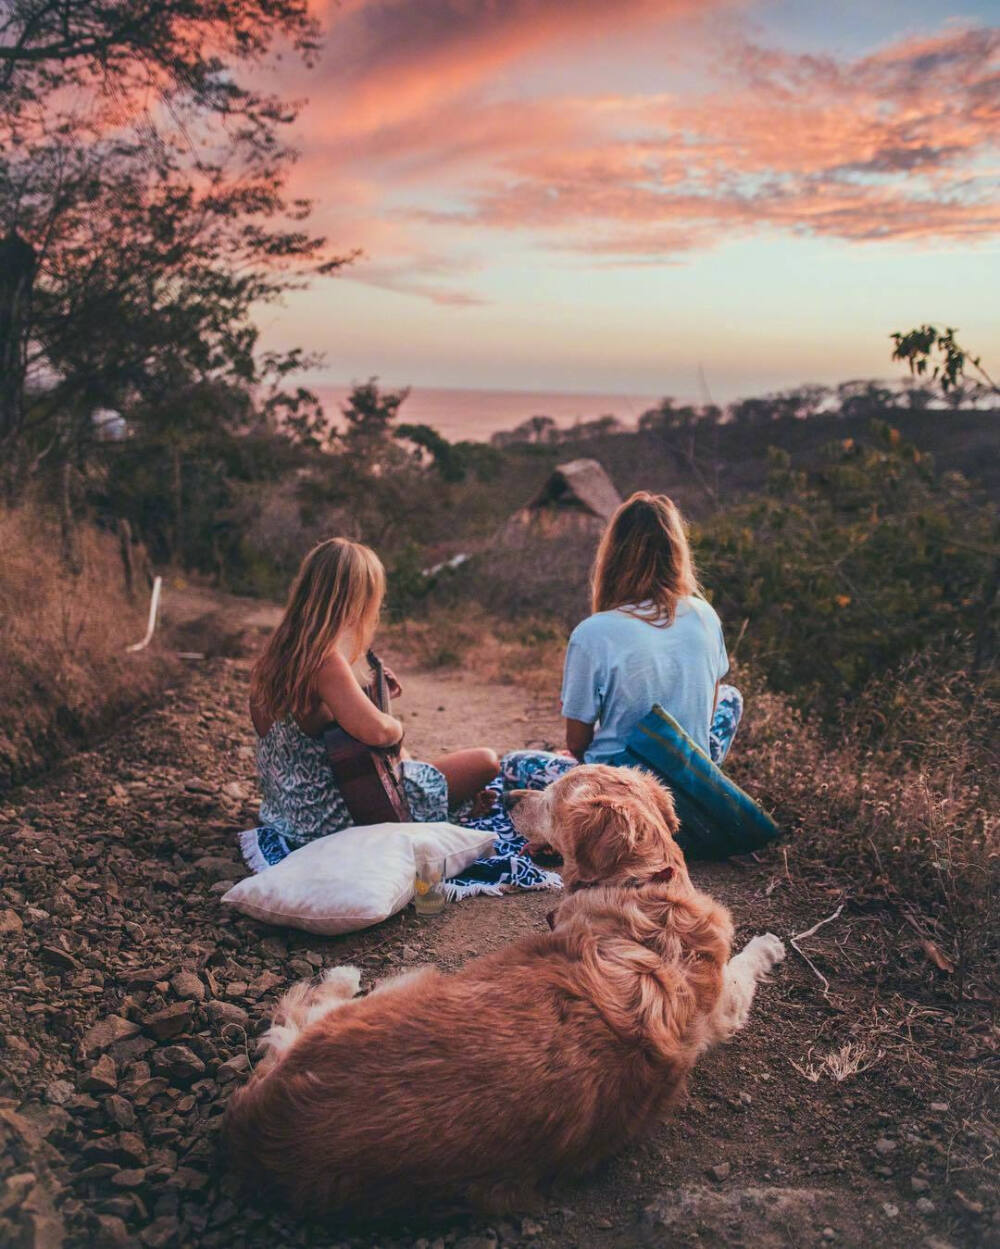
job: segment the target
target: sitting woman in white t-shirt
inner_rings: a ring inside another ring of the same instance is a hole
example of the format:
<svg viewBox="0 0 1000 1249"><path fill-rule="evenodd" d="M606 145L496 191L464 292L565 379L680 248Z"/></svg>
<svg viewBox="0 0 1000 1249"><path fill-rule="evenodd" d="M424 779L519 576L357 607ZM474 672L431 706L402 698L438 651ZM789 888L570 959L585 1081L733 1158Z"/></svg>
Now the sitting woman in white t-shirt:
<svg viewBox="0 0 1000 1249"><path fill-rule="evenodd" d="M623 753L629 733L657 702L717 764L726 757L742 713L742 698L737 690L720 682L730 667L718 615L699 590L683 520L675 504L667 496L638 491L617 509L603 536L596 557L592 581L592 613L571 634L565 661L562 700L568 750L576 759L590 763L613 761Z"/></svg>

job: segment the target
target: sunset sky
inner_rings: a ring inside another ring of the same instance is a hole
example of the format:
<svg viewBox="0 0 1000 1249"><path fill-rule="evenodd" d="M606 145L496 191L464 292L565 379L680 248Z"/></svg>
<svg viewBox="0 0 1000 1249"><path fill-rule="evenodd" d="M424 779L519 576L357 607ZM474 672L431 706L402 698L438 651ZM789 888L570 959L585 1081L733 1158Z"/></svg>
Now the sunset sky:
<svg viewBox="0 0 1000 1249"><path fill-rule="evenodd" d="M895 374L887 359L889 331L927 320L959 326L961 339L995 361L1000 355L1000 2L959 0L951 11L930 0L384 0L316 0L329 44L315 69L283 69L282 89L309 101L296 125L302 154L294 186L317 201L316 221L344 250L360 246L366 255L341 278L321 280L264 315L268 344L325 352L324 381L339 383L376 374L393 384L699 395L699 364L716 401L808 381Z"/></svg>

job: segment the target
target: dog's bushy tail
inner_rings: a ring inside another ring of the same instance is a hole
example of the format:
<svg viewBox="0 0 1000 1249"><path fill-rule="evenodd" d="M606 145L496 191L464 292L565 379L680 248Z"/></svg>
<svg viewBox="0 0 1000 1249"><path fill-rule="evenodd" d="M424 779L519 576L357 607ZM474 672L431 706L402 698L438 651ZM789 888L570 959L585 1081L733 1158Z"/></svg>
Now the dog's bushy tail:
<svg viewBox="0 0 1000 1249"><path fill-rule="evenodd" d="M328 969L319 982L305 981L297 983L281 998L275 1010L270 1026L260 1039L259 1046L262 1056L257 1069L262 1074L287 1054L302 1033L331 1010L354 997L360 989L360 971L355 967L346 965Z"/></svg>

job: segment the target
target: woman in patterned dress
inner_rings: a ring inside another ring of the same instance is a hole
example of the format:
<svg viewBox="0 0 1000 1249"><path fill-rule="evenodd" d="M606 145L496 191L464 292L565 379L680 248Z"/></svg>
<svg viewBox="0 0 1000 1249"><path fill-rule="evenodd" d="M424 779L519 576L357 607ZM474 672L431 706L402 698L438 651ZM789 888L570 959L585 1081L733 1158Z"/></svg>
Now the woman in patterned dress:
<svg viewBox="0 0 1000 1249"><path fill-rule="evenodd" d="M378 709L366 695L353 669L372 643L385 591L385 571L376 554L366 546L339 537L318 544L305 558L291 589L285 613L251 674L250 714L258 737L257 758L262 797L261 827L243 837L243 852L255 871L280 860L293 849L352 824L319 735L332 721L369 746L384 747L401 743L404 729L399 719ZM414 820L446 820L449 809L472 797L497 775L500 760L492 749L479 748L453 752L432 763L403 759L404 786ZM393 697L401 692L394 674L385 670Z"/></svg>

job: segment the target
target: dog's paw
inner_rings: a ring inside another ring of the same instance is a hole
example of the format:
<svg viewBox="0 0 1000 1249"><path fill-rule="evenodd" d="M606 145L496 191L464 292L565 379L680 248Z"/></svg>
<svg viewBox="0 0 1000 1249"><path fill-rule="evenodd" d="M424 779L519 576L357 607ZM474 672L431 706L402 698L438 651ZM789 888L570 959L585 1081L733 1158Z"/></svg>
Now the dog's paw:
<svg viewBox="0 0 1000 1249"><path fill-rule="evenodd" d="M767 972L776 964L782 961L786 955L786 949L784 943L775 935L770 932L754 937L745 948L745 952L756 961L763 973Z"/></svg>
<svg viewBox="0 0 1000 1249"><path fill-rule="evenodd" d="M360 992L361 978L361 970L354 965L344 965L326 969L322 975L322 985L341 990L345 998L352 998Z"/></svg>

